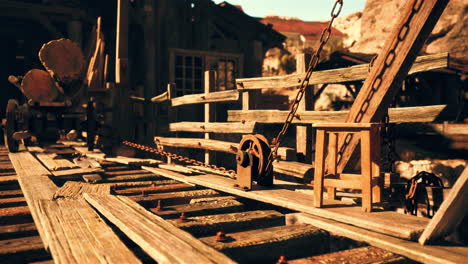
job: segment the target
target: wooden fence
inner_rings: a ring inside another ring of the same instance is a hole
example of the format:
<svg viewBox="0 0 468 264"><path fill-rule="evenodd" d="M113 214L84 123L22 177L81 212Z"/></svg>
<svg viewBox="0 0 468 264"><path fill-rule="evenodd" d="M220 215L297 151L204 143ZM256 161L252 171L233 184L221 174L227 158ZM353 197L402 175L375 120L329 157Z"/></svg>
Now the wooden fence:
<svg viewBox="0 0 468 264"><path fill-rule="evenodd" d="M204 93L187 95L175 97L175 86L169 83L167 92L152 99L156 104L169 100L169 111L185 105L204 104L204 122L178 122L176 115L170 115L169 126L169 132L193 132L204 133L204 138L155 137L155 142L160 146L169 147L205 149L205 162L212 163L213 151L235 154L237 152L238 142L227 142L214 139L214 134L241 134L263 133L260 124L283 124L289 111L273 109L272 110L256 109L262 102L258 100L261 89L280 89L297 87L305 76L306 66L306 59L304 54L298 54L297 59L297 72L289 75L273 77L245 78L236 80L237 90L215 91L215 74L212 70L205 72L205 82ZM310 83L294 120L296 127L296 133L295 148L282 147L279 151L280 161L274 163L274 171L292 176L303 178L312 175L314 143L312 127L312 123L337 122L344 122L349 111L313 111L313 104L323 90L325 85L365 80L369 73L367 63L351 67L313 72ZM454 106L446 105L434 105L429 106L394 108L389 108L390 121L394 123L423 122L432 122L453 119L455 115ZM448 53L417 57L408 74L439 69L448 67ZM215 122L216 103L241 104L241 110L227 110L227 119L222 122Z"/></svg>

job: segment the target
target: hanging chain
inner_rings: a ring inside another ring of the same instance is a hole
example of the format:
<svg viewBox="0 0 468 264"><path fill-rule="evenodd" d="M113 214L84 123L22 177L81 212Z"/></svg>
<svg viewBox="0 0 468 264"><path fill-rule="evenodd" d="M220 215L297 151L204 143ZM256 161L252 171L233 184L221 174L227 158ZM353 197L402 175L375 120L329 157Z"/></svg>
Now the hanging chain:
<svg viewBox="0 0 468 264"><path fill-rule="evenodd" d="M332 28L332 24L339 15L343 6L343 0L336 0L331 12L331 19L328 24L328 25L322 32L319 42L319 46L309 62L308 69L302 81L295 98L290 107L290 111L283 125L282 129L277 136L272 142L272 150L268 156L267 173L271 173L273 161L277 158L277 154L281 141L291 124L295 116L306 89L309 85L310 78L320 59L320 54L331 36ZM234 170L228 170L223 167L219 167L215 165L206 163L175 154L167 152L161 149L154 148L127 141L122 141L122 143L128 146L139 149L143 151L149 152L187 163L219 171L223 173L227 173L234 177L237 175Z"/></svg>
<svg viewBox="0 0 468 264"><path fill-rule="evenodd" d="M155 148L135 143L127 141L122 141L123 144L143 151L152 153L163 156L186 163L191 164L196 166L200 166L206 168L216 170L224 174L228 174L232 177L233 177L237 176L234 170L229 170L223 167L219 167L215 165L206 163L186 157L179 155L173 153L167 152L162 149Z"/></svg>
<svg viewBox="0 0 468 264"><path fill-rule="evenodd" d="M281 141L288 130L295 116L298 109L300 103L309 84L310 79L312 74L318 63L320 58L320 54L328 41L331 35L333 21L339 16L343 6L343 0L336 0L332 9L331 14L331 19L329 22L327 27L323 30L319 41L319 45L317 49L313 55L309 63L307 72L302 80L301 84L298 89L296 96L290 107L288 115L285 121L281 130L278 134L276 138L273 139L272 144L272 150L268 157L267 170L272 170L272 165L273 161L277 158L277 154Z"/></svg>
<svg viewBox="0 0 468 264"><path fill-rule="evenodd" d="M390 124L390 119L388 113L384 117L383 121L384 125L381 130L381 134L383 145L385 145L385 151L384 155L381 160L382 167L384 171L394 173L394 168L393 164L396 159L397 155L395 149L395 127L391 122Z"/></svg>
<svg viewBox="0 0 468 264"><path fill-rule="evenodd" d="M393 41L392 46L388 53L384 59L382 64L378 65L381 67L378 73L370 86L371 87L368 94L360 108L357 115L353 118L352 122L358 123L361 122L368 109L371 105L371 101L374 96L380 88L383 82L383 77L387 69L392 65L395 60L396 56L396 50L409 34L410 28L410 22L414 19L415 14L419 12L424 1L425 0L414 0L411 12L402 26L399 31L396 40ZM344 141L338 153L337 162L340 163L344 153L346 149L352 140L353 136L350 132L345 137ZM377 56L375 60L377 60ZM371 67L374 65L370 65Z"/></svg>

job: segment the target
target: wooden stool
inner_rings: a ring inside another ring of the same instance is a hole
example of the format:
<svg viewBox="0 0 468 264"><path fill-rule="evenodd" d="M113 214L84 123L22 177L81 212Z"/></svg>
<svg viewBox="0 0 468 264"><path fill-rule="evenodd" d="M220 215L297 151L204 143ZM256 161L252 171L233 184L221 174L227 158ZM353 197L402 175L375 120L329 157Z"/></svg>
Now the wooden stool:
<svg viewBox="0 0 468 264"><path fill-rule="evenodd" d="M327 186L328 194L328 199L335 199L335 192L336 188L341 188L358 189L362 190L362 208L364 212L370 212L372 209L372 202L381 202L382 181L380 175L380 145L379 124L375 123L329 123L325 124L316 124L312 125L317 129L315 162L314 185L314 207L322 207L323 203L323 188ZM359 135L361 140L361 174L353 174L337 173L337 166L338 140L340 133L344 138L349 132L355 136ZM325 156L328 160L328 173L325 172L326 166ZM327 147L328 145L328 156L326 156Z"/></svg>

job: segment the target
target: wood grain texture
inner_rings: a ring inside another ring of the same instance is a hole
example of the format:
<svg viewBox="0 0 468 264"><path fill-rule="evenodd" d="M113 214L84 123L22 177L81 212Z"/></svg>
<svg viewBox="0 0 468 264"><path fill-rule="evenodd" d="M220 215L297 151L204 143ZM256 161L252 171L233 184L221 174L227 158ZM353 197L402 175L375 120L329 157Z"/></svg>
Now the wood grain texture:
<svg viewBox="0 0 468 264"><path fill-rule="evenodd" d="M175 227L161 218L153 214L134 202L124 197L110 196L103 196L84 194L85 199L97 209L102 214L120 229L149 255L159 263L235 263L235 262L208 246L198 240L189 234Z"/></svg>
<svg viewBox="0 0 468 264"><path fill-rule="evenodd" d="M208 139L196 138L179 138L159 137L155 137L154 140L157 145L165 146L178 147L189 148L204 149L229 153L236 154L238 149L237 146L239 144L224 141Z"/></svg>
<svg viewBox="0 0 468 264"><path fill-rule="evenodd" d="M418 241L422 245L426 244L428 241L437 239L447 235L457 227L466 215L466 209L468 206L468 167L466 167L455 183L449 193L447 198L445 198L443 202L421 235Z"/></svg>
<svg viewBox="0 0 468 264"><path fill-rule="evenodd" d="M345 121L349 123L376 122L380 122L386 113L391 103L401 86L402 81L405 79L409 71L424 43L437 22L449 1L447 0L429 0L423 1L411 0L406 2L400 18L386 42L369 73L369 74L353 104ZM345 135L339 138L339 148L342 154L338 166L338 171L342 172L354 151L359 141L355 136L345 146L344 141Z"/></svg>
<svg viewBox="0 0 468 264"><path fill-rule="evenodd" d="M30 210L32 216L36 224L38 231L42 238L44 237L43 225L39 216L38 209L36 201L41 200L52 200L54 193L59 189L49 178L50 173L30 152L19 152L17 153L9 153L8 156L16 171L20 186ZM48 247L47 241L43 241L46 248Z"/></svg>
<svg viewBox="0 0 468 264"><path fill-rule="evenodd" d="M79 166L68 160L60 157L60 156L54 153L37 153L36 156L49 170L54 171L65 170L70 169L79 168Z"/></svg>
<svg viewBox="0 0 468 264"><path fill-rule="evenodd" d="M274 172L284 174L290 176L301 178L305 178L309 179L313 178L314 172L314 166L312 165L299 162L289 161L274 161L273 166Z"/></svg>
<svg viewBox="0 0 468 264"><path fill-rule="evenodd" d="M144 165L153 165L162 163L163 162L158 160L152 159L144 159L128 157L120 156L116 156L118 157L106 157L105 160L107 161L114 162L127 165L139 166Z"/></svg>
<svg viewBox="0 0 468 264"><path fill-rule="evenodd" d="M314 198L310 195L290 190L275 188L265 188L258 186L253 190L247 192L234 188L235 180L215 175L203 175L199 176L192 176L185 178L188 182L220 191L268 203L298 211L336 220L345 223L351 224L378 232L406 239L417 239L428 223L428 219L399 214L395 212L387 211L368 213L362 212L360 206L352 206L343 202L323 199L324 208L318 208L314 207ZM170 178L177 180L176 174Z"/></svg>
<svg viewBox="0 0 468 264"><path fill-rule="evenodd" d="M53 256L55 263L142 263L123 243L112 230L83 199L75 200L60 199L53 201L41 200L35 201L44 228L45 240L49 246L52 257Z"/></svg>
<svg viewBox="0 0 468 264"><path fill-rule="evenodd" d="M204 132L227 133L244 133L242 134L254 133L256 124L256 122L236 122L216 123L210 122L212 123L198 122L180 122L176 123L169 123L169 131L174 132Z"/></svg>
<svg viewBox="0 0 468 264"><path fill-rule="evenodd" d="M82 194L87 193L97 194L104 195L110 195L110 185L97 184L92 184L80 182L71 181L67 181L54 195L54 199L63 198L71 198L76 199L82 197Z"/></svg>
<svg viewBox="0 0 468 264"><path fill-rule="evenodd" d="M176 106L195 104L203 103L226 102L234 102L238 101L240 97L238 90L228 90L224 91L200 94L192 94L174 98L171 99L171 106L175 107Z"/></svg>
<svg viewBox="0 0 468 264"><path fill-rule="evenodd" d="M284 215L276 211L270 210L258 210L256 211L252 211L240 212L221 214L201 216L193 216L189 215L186 222L181 222L176 219L174 220L169 220L169 222L181 229L186 231L197 237L204 236L214 236L218 231L223 230L223 232L228 233L234 232L247 229L254 227L258 229L275 226L284 225Z"/></svg>
<svg viewBox="0 0 468 264"><path fill-rule="evenodd" d="M390 108L389 111L390 122L394 123L417 122L430 122L448 120L453 119L456 115L456 107L449 105L434 105L430 106L410 107ZM255 121L259 123L283 123L289 111L275 110L252 110L248 111L236 110L228 110L228 122L239 122L243 120L250 121ZM350 111L299 111L293 121L293 123L301 124L324 123L330 123L345 122L346 118Z"/></svg>
<svg viewBox="0 0 468 264"><path fill-rule="evenodd" d="M353 81L360 81L366 79L369 75L369 68L368 64L362 64L360 65L338 69L319 71L313 73L309 83L311 85L333 83L339 83ZM237 88L246 90L257 89L272 89L294 87L299 86L306 73L297 73L289 75L274 77L264 77L254 78L236 79ZM409 74L426 71L444 68L448 67L448 53L445 53L418 57L409 71Z"/></svg>
<svg viewBox="0 0 468 264"><path fill-rule="evenodd" d="M378 233L330 219L326 219L321 217L302 213L295 213L286 216L286 222L291 224L306 223L328 231L337 235L344 236L355 240L362 241L374 246L402 255L419 262L431 264L460 264L465 263L468 256L468 248L460 246L422 246L417 243Z"/></svg>

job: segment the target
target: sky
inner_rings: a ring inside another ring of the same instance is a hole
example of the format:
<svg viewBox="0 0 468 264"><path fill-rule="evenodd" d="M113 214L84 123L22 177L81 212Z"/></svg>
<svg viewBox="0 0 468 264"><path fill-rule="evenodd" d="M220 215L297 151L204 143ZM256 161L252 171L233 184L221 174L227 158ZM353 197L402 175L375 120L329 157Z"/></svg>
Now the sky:
<svg viewBox="0 0 468 264"><path fill-rule="evenodd" d="M309 21L320 21L329 20L331 10L335 1L336 0L226 0L228 3L235 5L241 5L245 13L251 16L258 17L264 17L268 15L275 15L291 17L296 17L302 20ZM339 16L346 16L356 11L363 10L366 0L344 0L343 9ZM224 0L213 0L216 4L226 1Z"/></svg>

